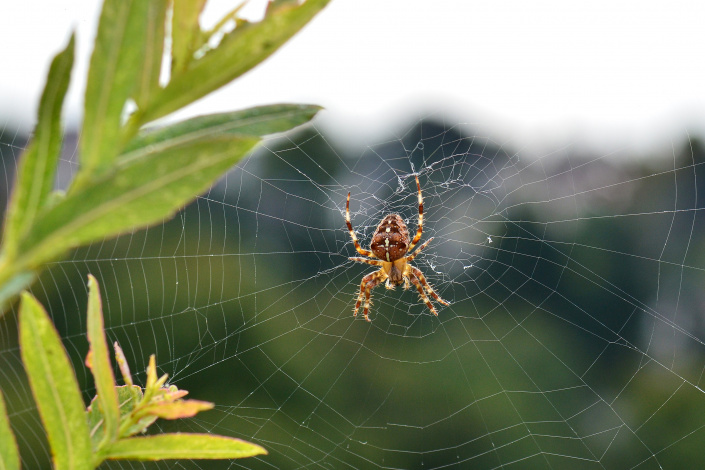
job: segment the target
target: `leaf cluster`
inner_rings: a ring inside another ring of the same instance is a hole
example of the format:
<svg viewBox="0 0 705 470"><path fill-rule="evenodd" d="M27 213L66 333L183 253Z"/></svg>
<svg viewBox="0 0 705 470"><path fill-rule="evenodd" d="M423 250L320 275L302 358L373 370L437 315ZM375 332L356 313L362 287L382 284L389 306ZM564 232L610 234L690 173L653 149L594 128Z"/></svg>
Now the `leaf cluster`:
<svg viewBox="0 0 705 470"><path fill-rule="evenodd" d="M50 443L55 469L94 469L106 460L132 459L139 460L154 460L183 458L200 459L231 459L267 454L262 447L238 439L209 434L176 433L141 436L158 418L167 419L187 418L213 407L213 403L182 399L188 392L173 385L166 386L167 374L157 378L155 355L151 355L147 371L146 386L142 388L134 384L123 353L118 344L114 344L116 359L126 385L118 386L114 376L104 329L100 294L97 282L93 276L89 276L89 295L87 313L87 333L90 346L85 362L92 372L97 392L89 407L85 409L76 376L59 335L41 304L29 292L22 295L19 318L21 355L38 409ZM19 469L19 457L15 439L12 433L2 397L0 392L0 469Z"/></svg>
<svg viewBox="0 0 705 470"><path fill-rule="evenodd" d="M79 169L65 192L53 189L62 143L61 113L74 61L75 37L52 61L40 103L34 135L19 163L16 181L6 213L0 249L0 317L48 262L59 260L76 247L162 222L204 191L268 135L287 131L309 121L321 108L311 105L279 104L214 115L198 117L159 128L146 126L223 86L267 58L327 4L328 0L272 0L263 19L253 24L238 17L238 8L225 15L213 30L203 31L198 22L207 0L104 0L87 79L79 153ZM115 344L115 356L125 385L116 385L104 330L102 308L97 282L89 277L88 332L90 347L86 361L94 378L97 393L87 410L61 339L41 304L27 291L21 294L19 321L21 355L57 469L92 469L107 459L216 459L245 457L267 453L263 448L237 439L207 434L178 434L140 435L157 419L187 418L214 406L210 403L184 398L187 392L166 384L166 376L157 377L155 357L151 356L144 389L134 384L121 349ZM0 469L19 470L20 459L3 397L0 391Z"/></svg>
<svg viewBox="0 0 705 470"><path fill-rule="evenodd" d="M79 152L80 166L66 193L52 190L62 143L61 111L74 59L74 36L52 62L40 103L34 136L19 164L16 183L7 212L0 251L0 310L4 311L23 289L31 285L44 264L61 258L76 247L163 221L208 188L234 164L251 151L265 135L282 132L309 121L319 110L319 106L282 104L195 118L151 131L144 126L187 105L235 79L265 59L312 18L329 0L272 0L262 21L251 23L238 18L238 8L226 15L213 30L203 31L198 21L206 0L105 0L88 72Z"/></svg>

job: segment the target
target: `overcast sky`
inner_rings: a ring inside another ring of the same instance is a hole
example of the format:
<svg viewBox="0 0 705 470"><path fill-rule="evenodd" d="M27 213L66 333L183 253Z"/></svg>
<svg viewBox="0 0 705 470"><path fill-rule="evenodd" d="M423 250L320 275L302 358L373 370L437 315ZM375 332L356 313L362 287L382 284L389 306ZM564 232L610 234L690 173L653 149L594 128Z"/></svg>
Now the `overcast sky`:
<svg viewBox="0 0 705 470"><path fill-rule="evenodd" d="M642 1L596 0L585 2L554 0L471 1L467 0L332 0L331 4L293 40L261 66L233 84L181 112L180 117L281 101L324 104L330 119L349 128L351 134L397 123L437 109L451 109L454 116L502 139L546 141L566 139L668 141L689 133L705 133L705 1ZM3 47L0 74L0 125L31 126L50 60L65 44L72 29L78 30L79 52L65 117L71 125L79 122L82 90L100 2L85 0L26 0L1 2L0 11L0 42Z"/></svg>

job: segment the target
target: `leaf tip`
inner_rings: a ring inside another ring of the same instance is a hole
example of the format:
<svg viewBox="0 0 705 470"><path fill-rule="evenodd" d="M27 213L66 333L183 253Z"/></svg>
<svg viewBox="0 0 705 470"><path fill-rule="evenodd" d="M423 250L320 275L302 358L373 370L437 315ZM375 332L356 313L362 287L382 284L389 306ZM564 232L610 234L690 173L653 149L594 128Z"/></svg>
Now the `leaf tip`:
<svg viewBox="0 0 705 470"><path fill-rule="evenodd" d="M75 44L76 35L76 31L74 28L71 32L71 34L69 40L67 44L67 49L69 48L73 49Z"/></svg>
<svg viewBox="0 0 705 470"><path fill-rule="evenodd" d="M91 349L89 349L84 362L86 366L87 367L92 370L93 368L93 350Z"/></svg>
<svg viewBox="0 0 705 470"><path fill-rule="evenodd" d="M25 316L27 316L23 313L29 310L43 310L43 308L36 298L29 292L25 290L21 292L20 297L20 305L19 312L20 320ZM24 322L20 321L20 329L23 323Z"/></svg>
<svg viewBox="0 0 705 470"><path fill-rule="evenodd" d="M23 290L20 295L21 302L24 303L28 302L34 299L34 298L32 295L32 294L25 290Z"/></svg>
<svg viewBox="0 0 705 470"><path fill-rule="evenodd" d="M146 371L147 375L146 389L154 388L157 382L156 359L155 355L153 353L150 357L148 366Z"/></svg>
<svg viewBox="0 0 705 470"><path fill-rule="evenodd" d="M122 349L117 341L115 341L114 344L115 357L122 375L125 385L132 386L133 383L130 370L126 358Z"/></svg>

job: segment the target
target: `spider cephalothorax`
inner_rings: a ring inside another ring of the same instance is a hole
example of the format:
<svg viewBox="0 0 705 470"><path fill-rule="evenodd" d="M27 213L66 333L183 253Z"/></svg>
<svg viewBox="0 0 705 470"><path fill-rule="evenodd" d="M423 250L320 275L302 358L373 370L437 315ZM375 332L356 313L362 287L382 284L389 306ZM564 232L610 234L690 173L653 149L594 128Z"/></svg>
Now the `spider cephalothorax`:
<svg viewBox="0 0 705 470"><path fill-rule="evenodd" d="M438 314L423 288L436 300L443 305L450 305L438 296L426 280L422 272L417 268L409 264L423 248L427 246L433 238L429 239L407 257L406 253L411 252L422 236L423 226L423 200L419 180L416 176L419 207L418 229L414 238L410 242L408 229L402 218L397 214L391 214L384 217L378 226L372 238L370 250L366 250L361 247L352 228L349 209L350 193L348 195L346 205L346 221L348 229L357 251L366 258L352 257L351 260L382 267L379 270L363 277L361 284L354 311L356 316L364 297L364 309L363 314L366 320L370 322L368 314L370 305L371 289L386 281L386 288L391 289L398 285L403 285L405 290L410 287L410 282L414 284L422 299L434 315Z"/></svg>

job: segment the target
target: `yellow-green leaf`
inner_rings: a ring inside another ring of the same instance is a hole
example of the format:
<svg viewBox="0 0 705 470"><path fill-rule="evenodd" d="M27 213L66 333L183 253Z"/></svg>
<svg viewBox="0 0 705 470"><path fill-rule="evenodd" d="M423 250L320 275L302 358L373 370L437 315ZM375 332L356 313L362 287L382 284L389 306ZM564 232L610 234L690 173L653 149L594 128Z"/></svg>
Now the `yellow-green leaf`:
<svg viewBox="0 0 705 470"><path fill-rule="evenodd" d="M182 143L203 138L209 135L224 135L222 134L259 137L287 131L308 122L321 110L321 106L311 105L287 104L277 104L250 108L239 111L195 117L157 130L144 132L131 141L120 158L133 158L132 154L149 146L177 140Z"/></svg>
<svg viewBox="0 0 705 470"><path fill-rule="evenodd" d="M138 404L141 402L144 396L141 387L134 385L117 387L117 390L120 402L120 409L121 417L125 418L129 414L133 412ZM123 429L120 436L122 438L145 432L149 426L155 422L158 418L156 416L148 415L140 418L135 422Z"/></svg>
<svg viewBox="0 0 705 470"><path fill-rule="evenodd" d="M143 155L123 161L107 174L84 187L81 191L71 194L44 213L32 232L23 242L20 248L27 258L26 263L33 267L64 254L70 248L158 223L171 216L184 205L211 186L215 180L254 147L259 139L218 136L198 140L181 145L176 142L163 146L154 146Z"/></svg>
<svg viewBox="0 0 705 470"><path fill-rule="evenodd" d="M178 400L180 401L168 402L164 402L149 406L145 411L147 413L156 417L171 420L192 417L202 411L210 410L214 407L213 403L197 400Z"/></svg>
<svg viewBox="0 0 705 470"><path fill-rule="evenodd" d="M118 342L117 341L113 343L115 353L116 361L121 372L125 385L133 386L133 382L129 366L126 359L123 351Z"/></svg>
<svg viewBox="0 0 705 470"><path fill-rule="evenodd" d="M20 464L19 455L15 438L10 425L2 392L0 390L0 470L19 470Z"/></svg>
<svg viewBox="0 0 705 470"><path fill-rule="evenodd" d="M33 139L20 160L15 187L8 208L3 241L4 256L14 258L19 240L32 224L48 197L54 183L54 177L60 155L62 138L61 113L64 98L69 84L74 55L74 36L72 35L67 47L53 59L41 99L38 114L38 120L34 133Z"/></svg>
<svg viewBox="0 0 705 470"><path fill-rule="evenodd" d="M71 189L73 191L86 184L91 178L110 166L119 152L124 138L122 134L121 118L128 98L133 97L143 72L144 58L147 47L147 32L150 25L148 13L153 2L162 0L105 0L101 15L88 75L85 94L84 116L80 144L80 168Z"/></svg>
<svg viewBox="0 0 705 470"><path fill-rule="evenodd" d="M89 366L94 378L98 402L103 420L104 440L109 441L117 440L120 414L115 379L110 359L110 353L104 330L104 324L100 292L95 276L89 275L89 294L88 298L87 333L90 346L89 352L90 358Z"/></svg>
<svg viewBox="0 0 705 470"><path fill-rule="evenodd" d="M55 470L72 470L93 469L91 443L81 393L68 357L57 332L41 304L31 294L24 292L22 296L19 317L19 330L21 355L28 376L31 389L51 447Z"/></svg>
<svg viewBox="0 0 705 470"><path fill-rule="evenodd" d="M207 434L184 434L163 434L152 436L123 439L107 447L101 455L106 459L160 460L167 459L231 459L249 457L268 453L265 449L257 445L239 439Z"/></svg>
<svg viewBox="0 0 705 470"><path fill-rule="evenodd" d="M174 72L168 85L158 94L142 116L142 122L145 123L170 113L194 101L219 88L251 69L268 57L297 32L327 4L329 0L307 0L302 3L290 0L281 0L270 3L264 19L257 23L240 22L235 30L226 35L215 49L208 51L202 58L192 61L187 69Z"/></svg>
<svg viewBox="0 0 705 470"><path fill-rule="evenodd" d="M200 29L199 20L200 15L205 5L206 0L174 0L173 6L172 31L179 31L172 36L172 54L171 67L173 73L177 73L185 68L191 61L194 53L201 45L201 38L202 34Z"/></svg>
<svg viewBox="0 0 705 470"><path fill-rule="evenodd" d="M134 385L116 386L116 391L120 406L121 427L119 438L126 437L145 432L148 427L158 419L156 416L148 415L140 418L136 421L127 426L123 426L123 421L127 420L127 415L133 412L143 397L142 389L138 386ZM104 421L102 415L98 409L99 407L96 396L93 400L87 411L87 417L93 440L95 447L102 443L95 437L103 434Z"/></svg>
<svg viewBox="0 0 705 470"><path fill-rule="evenodd" d="M138 77L137 88L134 95L135 101L138 107L142 107L150 101L152 94L158 90L163 58L165 37L165 25L167 8L169 2L166 0L148 0L146 16L147 23L145 27L146 31L144 49L141 63L139 67L140 72ZM177 34L172 37L177 37L181 34Z"/></svg>

